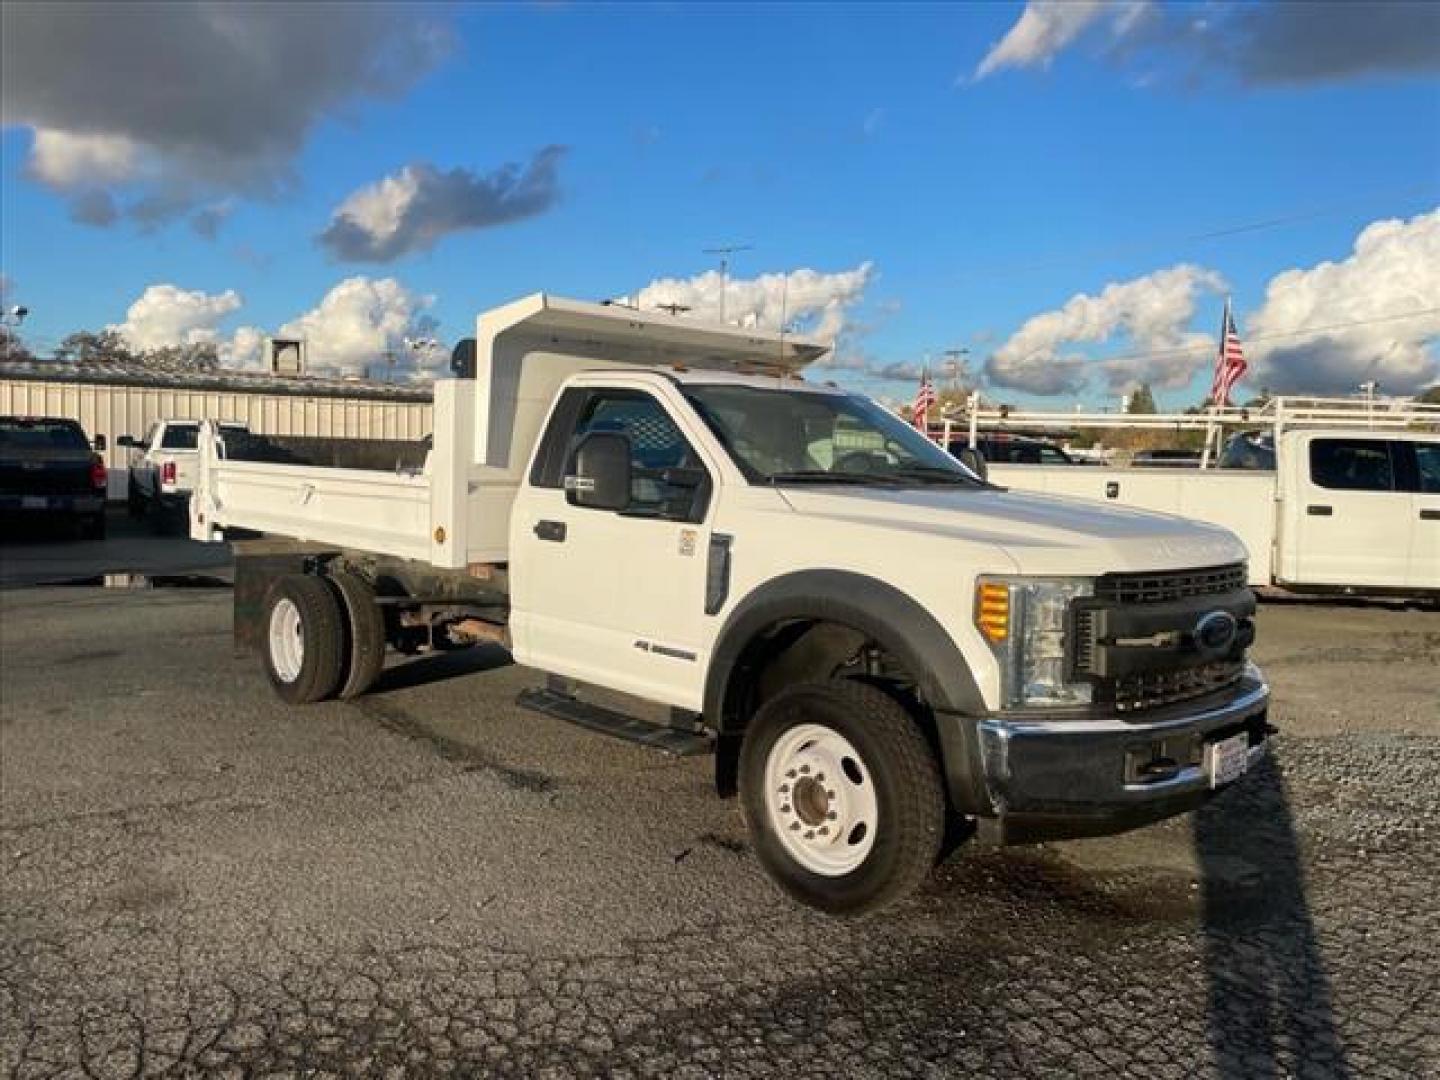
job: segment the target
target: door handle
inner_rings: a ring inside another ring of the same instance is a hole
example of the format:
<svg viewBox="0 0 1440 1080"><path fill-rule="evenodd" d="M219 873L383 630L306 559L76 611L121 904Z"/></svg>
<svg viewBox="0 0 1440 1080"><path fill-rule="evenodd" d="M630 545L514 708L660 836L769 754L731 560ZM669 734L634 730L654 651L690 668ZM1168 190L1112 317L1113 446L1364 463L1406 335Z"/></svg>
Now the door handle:
<svg viewBox="0 0 1440 1080"><path fill-rule="evenodd" d="M1333 516L1333 510L1331 506L1325 505L1309 505L1307 508L1307 514L1311 516Z"/></svg>
<svg viewBox="0 0 1440 1080"><path fill-rule="evenodd" d="M554 542L564 542L567 534L566 522L550 520L540 520L534 527L533 532L539 539Z"/></svg>
<svg viewBox="0 0 1440 1080"><path fill-rule="evenodd" d="M1421 520L1440 520L1440 509L1420 509L1419 516Z"/></svg>

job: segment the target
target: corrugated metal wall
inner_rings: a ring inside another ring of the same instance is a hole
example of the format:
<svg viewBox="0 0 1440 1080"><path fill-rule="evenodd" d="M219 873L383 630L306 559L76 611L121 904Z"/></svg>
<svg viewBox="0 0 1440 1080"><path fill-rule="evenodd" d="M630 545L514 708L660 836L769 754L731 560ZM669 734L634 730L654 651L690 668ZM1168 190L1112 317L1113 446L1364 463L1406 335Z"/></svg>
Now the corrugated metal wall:
<svg viewBox="0 0 1440 1080"><path fill-rule="evenodd" d="M60 381L3 377L0 381L0 415L39 415L68 417L79 421L89 436L105 434L108 445L105 457L110 471L109 498L124 499L130 450L115 445L119 435L143 436L152 422L163 419L212 419L244 423L260 434L415 440L431 433L433 408L426 402L266 393L223 389L193 389Z"/></svg>

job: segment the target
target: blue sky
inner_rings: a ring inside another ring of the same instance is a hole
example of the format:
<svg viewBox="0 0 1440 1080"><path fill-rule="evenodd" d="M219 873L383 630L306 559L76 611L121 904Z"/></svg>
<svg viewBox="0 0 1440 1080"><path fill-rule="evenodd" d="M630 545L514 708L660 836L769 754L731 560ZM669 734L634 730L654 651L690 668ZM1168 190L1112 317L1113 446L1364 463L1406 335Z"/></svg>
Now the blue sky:
<svg viewBox="0 0 1440 1080"><path fill-rule="evenodd" d="M1212 35L1199 47L1174 27L1237 18L1220 4L1141 11L1152 30L1131 43L1116 5L1088 19L1060 49L1016 39L1005 63L976 80L977 67L1022 19L1023 5L814 5L785 6L573 5L400 9L398 18L427 25L427 52L382 92L338 80L288 154L268 151L263 183L229 161L223 176L149 137L140 119L85 115L107 86L75 87L69 113L45 103L6 110L0 256L11 302L32 308L24 333L40 349L76 328L126 323L127 309L153 284L239 299L202 331L226 336L243 324L269 332L313 310L343 278L396 279L447 343L470 332L475 312L536 289L593 298L636 293L658 278L688 279L715 267L702 248L744 241L731 273L739 280L807 268L829 275L871 264L862 289L843 298L842 367L828 376L895 398L914 393L908 368L949 347L968 347L972 369L1008 401L1110 401L1130 369L1099 377L1084 362L1189 349L1215 332L1225 291L1232 293L1243 336L1252 315L1278 340L1303 344L1306 327L1367 321L1440 304L1440 286L1425 270L1440 193L1440 86L1435 58L1379 45L1368 71L1313 70L1283 78L1248 67ZM316 241L349 196L417 162L486 175L563 146L542 209L490 227L456 229L386 262L355 261ZM124 216L102 227L71 220L76 176L31 160L38 128L124 134L149 164L118 170L108 188L121 204L184 177L185 199L227 213L213 239L199 235L182 216L148 227ZM1161 316L1120 311L1110 332L1028 334L1002 355L1081 372L1055 397L1036 397L1034 374L985 363L1032 318L1183 263L1198 274L1171 281ZM1423 315L1341 343L1343 356L1277 358L1270 373L1304 390L1308 371L1327 386L1375 369L1403 384L1434 381L1436 323ZM1303 307L1265 292L1277 274L1355 258L1356 237L1373 221L1399 220L1404 230L1345 279L1345 304L1326 300L1323 280L1307 278ZM1163 371L1162 400L1190 405L1208 386L1208 356ZM7 7L5 38L30 29ZM1221 238L1203 234L1278 220Z"/></svg>

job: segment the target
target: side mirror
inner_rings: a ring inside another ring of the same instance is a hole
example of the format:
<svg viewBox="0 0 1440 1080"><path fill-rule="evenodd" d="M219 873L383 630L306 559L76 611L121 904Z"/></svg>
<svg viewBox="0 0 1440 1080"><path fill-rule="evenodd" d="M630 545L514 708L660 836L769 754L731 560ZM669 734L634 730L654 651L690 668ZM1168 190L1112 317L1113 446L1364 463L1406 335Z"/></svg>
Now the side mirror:
<svg viewBox="0 0 1440 1080"><path fill-rule="evenodd" d="M98 434L94 437L93 444L94 450L103 454L107 449L107 440L105 434Z"/></svg>
<svg viewBox="0 0 1440 1080"><path fill-rule="evenodd" d="M116 445L120 447L133 448L139 448L139 444L133 436L127 434L118 436L116 440Z"/></svg>
<svg viewBox="0 0 1440 1080"><path fill-rule="evenodd" d="M984 457L976 447L966 446L961 448L956 456L960 463L977 475L980 479L985 480L988 476L988 467Z"/></svg>
<svg viewBox="0 0 1440 1080"><path fill-rule="evenodd" d="M625 510L631 502L631 446L628 436L613 432L590 432L580 438L572 451L564 480L567 502L576 506L615 511Z"/></svg>

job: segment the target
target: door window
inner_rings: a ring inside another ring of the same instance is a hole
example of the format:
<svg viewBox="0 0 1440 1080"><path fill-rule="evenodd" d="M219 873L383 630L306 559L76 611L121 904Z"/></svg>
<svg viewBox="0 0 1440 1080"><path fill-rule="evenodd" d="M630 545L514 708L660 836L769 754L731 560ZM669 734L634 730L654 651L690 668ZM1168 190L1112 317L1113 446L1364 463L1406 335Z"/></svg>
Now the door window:
<svg viewBox="0 0 1440 1080"><path fill-rule="evenodd" d="M1416 457L1419 486L1419 491L1423 493L1440 493L1440 443L1414 443Z"/></svg>
<svg viewBox="0 0 1440 1080"><path fill-rule="evenodd" d="M1395 471L1388 441L1368 439L1316 439L1310 445L1310 469L1312 481L1320 487L1329 489L1371 491L1391 491L1395 489Z"/></svg>
<svg viewBox="0 0 1440 1080"><path fill-rule="evenodd" d="M708 501L708 477L696 453L667 412L654 397L639 391L608 390L591 392L588 401L581 407L571 442L590 432L611 432L625 435L630 443L632 472L631 503L623 513L638 516L653 516L688 521L700 521Z"/></svg>

